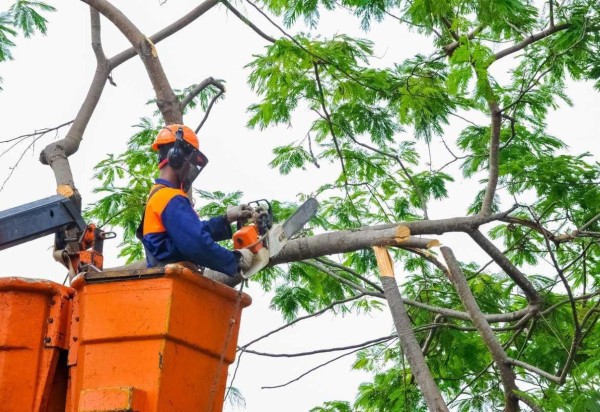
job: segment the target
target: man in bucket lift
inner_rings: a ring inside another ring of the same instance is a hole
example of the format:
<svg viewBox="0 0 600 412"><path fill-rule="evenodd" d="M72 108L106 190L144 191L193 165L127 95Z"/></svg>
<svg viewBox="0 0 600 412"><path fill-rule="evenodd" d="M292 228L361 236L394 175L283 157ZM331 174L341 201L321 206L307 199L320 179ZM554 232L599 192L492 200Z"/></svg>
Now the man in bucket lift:
<svg viewBox="0 0 600 412"><path fill-rule="evenodd" d="M246 204L229 208L225 216L214 217L208 220L200 220L187 196L187 192L191 187L192 183L209 161L199 149L199 141L193 130L186 126L178 124L172 124L162 128L151 147L159 153L159 176L150 192L141 224L136 234L142 241L145 249L148 267L162 266L168 263L187 261L232 276L247 269L252 262L253 254L249 249L230 251L215 242L232 238L230 223L239 221L244 222L252 216L252 211Z"/></svg>

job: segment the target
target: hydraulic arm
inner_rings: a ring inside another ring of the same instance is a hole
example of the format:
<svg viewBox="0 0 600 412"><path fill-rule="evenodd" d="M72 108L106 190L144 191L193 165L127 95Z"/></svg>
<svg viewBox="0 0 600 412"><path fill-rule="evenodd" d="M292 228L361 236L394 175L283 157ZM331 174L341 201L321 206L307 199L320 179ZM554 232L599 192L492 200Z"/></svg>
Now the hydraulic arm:
<svg viewBox="0 0 600 412"><path fill-rule="evenodd" d="M105 232L97 228L92 224L86 224L80 213L70 199L59 195L56 195L33 202L0 212L0 251L50 234L55 234L55 250L65 250L69 244L76 244L75 253L68 253L68 258L72 267L77 270L86 265L98 269L102 268L102 256L103 240L114 237L114 232ZM76 236L68 237L67 231L75 230Z"/></svg>

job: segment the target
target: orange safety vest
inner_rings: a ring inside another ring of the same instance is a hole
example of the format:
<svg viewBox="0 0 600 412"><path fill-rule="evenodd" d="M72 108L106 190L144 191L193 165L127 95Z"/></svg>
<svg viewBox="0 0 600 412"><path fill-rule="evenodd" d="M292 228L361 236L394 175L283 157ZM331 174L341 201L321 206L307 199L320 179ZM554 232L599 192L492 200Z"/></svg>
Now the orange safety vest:
<svg viewBox="0 0 600 412"><path fill-rule="evenodd" d="M143 236L152 233L164 233L166 230L162 222L161 214L172 198L178 195L186 197L188 196L183 190L169 187L159 184L153 186L148 198L142 222L143 226Z"/></svg>

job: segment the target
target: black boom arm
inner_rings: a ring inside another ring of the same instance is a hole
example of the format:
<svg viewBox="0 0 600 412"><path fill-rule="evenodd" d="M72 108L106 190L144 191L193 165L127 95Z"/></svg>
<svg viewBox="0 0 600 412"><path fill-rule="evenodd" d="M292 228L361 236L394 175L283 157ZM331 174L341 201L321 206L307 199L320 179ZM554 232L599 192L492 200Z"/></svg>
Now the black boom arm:
<svg viewBox="0 0 600 412"><path fill-rule="evenodd" d="M14 246L51 234L57 234L57 241L64 241L59 234L70 229L77 229L81 233L85 232L87 226L80 213L70 199L60 195L53 196L0 212L0 250Z"/></svg>

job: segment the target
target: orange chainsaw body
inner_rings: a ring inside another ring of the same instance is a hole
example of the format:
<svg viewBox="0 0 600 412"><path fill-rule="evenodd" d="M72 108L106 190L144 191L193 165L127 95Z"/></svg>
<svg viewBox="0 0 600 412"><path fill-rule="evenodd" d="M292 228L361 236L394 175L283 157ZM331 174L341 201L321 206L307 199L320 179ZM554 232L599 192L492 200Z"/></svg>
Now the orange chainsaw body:
<svg viewBox="0 0 600 412"><path fill-rule="evenodd" d="M263 246L263 242L260 240L260 236L256 225L254 224L243 227L234 233L233 237L234 249L238 249L247 248L251 251L256 254Z"/></svg>

